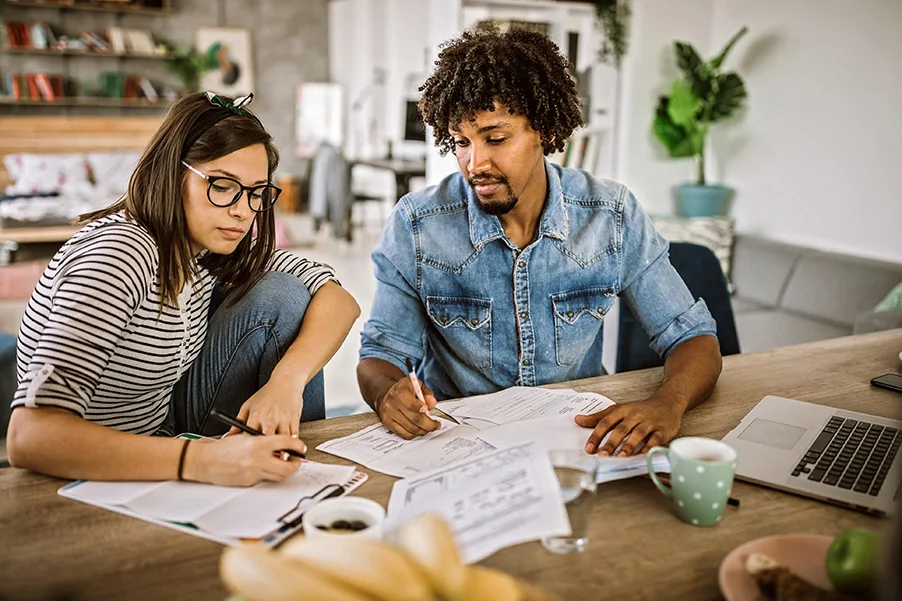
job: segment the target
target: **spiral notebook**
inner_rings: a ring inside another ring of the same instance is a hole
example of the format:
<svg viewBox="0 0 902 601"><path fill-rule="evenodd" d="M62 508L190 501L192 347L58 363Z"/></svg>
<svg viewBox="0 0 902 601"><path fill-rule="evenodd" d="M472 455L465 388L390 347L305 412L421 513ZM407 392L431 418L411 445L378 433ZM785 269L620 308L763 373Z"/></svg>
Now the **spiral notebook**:
<svg viewBox="0 0 902 601"><path fill-rule="evenodd" d="M192 482L113 482L79 481L62 487L57 493L63 496L223 544L232 545L250 541L260 541L273 547L300 530L302 513L323 499L346 495L364 483L368 476L353 467L305 461L301 468L283 483L265 482L246 488L217 486Z"/></svg>

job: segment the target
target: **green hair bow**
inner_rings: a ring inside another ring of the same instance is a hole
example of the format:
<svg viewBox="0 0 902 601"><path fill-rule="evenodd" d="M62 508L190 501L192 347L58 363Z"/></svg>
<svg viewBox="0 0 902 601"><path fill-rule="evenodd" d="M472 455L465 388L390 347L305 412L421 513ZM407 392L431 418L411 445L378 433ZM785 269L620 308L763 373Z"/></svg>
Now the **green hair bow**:
<svg viewBox="0 0 902 601"><path fill-rule="evenodd" d="M209 91L204 93L211 104L224 108L240 116L244 116L245 113L243 108L252 101L254 94L252 93L242 97L235 99L234 103L227 103L217 95Z"/></svg>

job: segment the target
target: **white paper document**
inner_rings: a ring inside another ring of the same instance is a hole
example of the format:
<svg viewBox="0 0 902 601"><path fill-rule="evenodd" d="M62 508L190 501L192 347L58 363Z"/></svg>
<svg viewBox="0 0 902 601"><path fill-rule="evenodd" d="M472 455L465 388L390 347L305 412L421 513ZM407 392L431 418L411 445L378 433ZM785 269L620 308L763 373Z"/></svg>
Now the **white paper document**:
<svg viewBox="0 0 902 601"><path fill-rule="evenodd" d="M282 483L268 482L245 488L227 487L190 482L78 482L60 489L59 493L63 496L158 523L190 524L214 540L228 543L233 539L262 537L280 526L279 518L295 507L302 497L313 495L329 484L347 484L354 474L355 467L305 462L296 473Z"/></svg>
<svg viewBox="0 0 902 601"><path fill-rule="evenodd" d="M570 390L556 390L533 387L513 387L498 392L440 404L438 408L457 419L466 418L474 418L488 421L497 425L555 416L567 416L574 417L578 414L586 414L598 412L614 404L610 399L595 393L580 393Z"/></svg>
<svg viewBox="0 0 902 601"><path fill-rule="evenodd" d="M478 429L464 425L456 425L447 420L436 418L441 424L439 429L427 435L406 441L381 424L376 424L351 435L320 444L316 449L347 459L388 475L402 477L417 474L459 461L484 454L496 449L480 438Z"/></svg>
<svg viewBox="0 0 902 601"><path fill-rule="evenodd" d="M480 438L496 448L507 448L525 441L536 441L546 449L583 449L592 430L580 426L574 422L572 415L566 415L515 422L494 427L480 432ZM629 457L599 457L599 466L597 477L598 483L628 478L648 473L645 455ZM656 456L653 461L654 471L669 471L669 464L665 456Z"/></svg>
<svg viewBox="0 0 902 601"><path fill-rule="evenodd" d="M544 447L532 441L511 448L494 451L481 457L398 481L393 487L388 509L388 529L427 512L437 513L449 522L465 563L476 562L505 547L549 536L564 536L570 534L570 526L557 478Z"/></svg>

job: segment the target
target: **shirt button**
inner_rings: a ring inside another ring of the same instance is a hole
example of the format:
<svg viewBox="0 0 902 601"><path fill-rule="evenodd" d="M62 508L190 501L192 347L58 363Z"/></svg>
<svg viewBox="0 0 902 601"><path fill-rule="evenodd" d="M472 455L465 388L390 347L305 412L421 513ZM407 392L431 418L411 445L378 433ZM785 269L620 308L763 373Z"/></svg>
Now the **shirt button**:
<svg viewBox="0 0 902 601"><path fill-rule="evenodd" d="M600 313L604 313L604 307L599 306L597 310Z"/></svg>
<svg viewBox="0 0 902 601"><path fill-rule="evenodd" d="M476 318L472 318L474 319L471 319L471 323L474 327L475 326L478 324L478 320Z"/></svg>
<svg viewBox="0 0 902 601"><path fill-rule="evenodd" d="M574 316L574 312L571 310L572 311L567 311L566 314L568 318L572 318Z"/></svg>
<svg viewBox="0 0 902 601"><path fill-rule="evenodd" d="M526 266L526 263L523 261L519 261L518 263L518 267L523 268L527 267Z"/></svg>
<svg viewBox="0 0 902 601"><path fill-rule="evenodd" d="M522 361L523 366L527 366L531 365L531 361L527 358Z"/></svg>
<svg viewBox="0 0 902 601"><path fill-rule="evenodd" d="M446 323L448 321L448 317L446 316L442 316L441 315L440 320L442 323Z"/></svg>
<svg viewBox="0 0 902 601"><path fill-rule="evenodd" d="M528 315L529 314L525 311L523 311L519 313L520 318L522 319L526 319Z"/></svg>

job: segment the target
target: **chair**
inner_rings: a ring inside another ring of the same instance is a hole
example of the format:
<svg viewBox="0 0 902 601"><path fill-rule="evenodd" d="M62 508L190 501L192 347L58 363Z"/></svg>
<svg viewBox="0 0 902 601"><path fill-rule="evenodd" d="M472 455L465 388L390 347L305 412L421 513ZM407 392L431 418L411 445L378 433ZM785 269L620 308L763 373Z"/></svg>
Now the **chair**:
<svg viewBox="0 0 902 601"><path fill-rule="evenodd" d="M719 261L709 248L692 243L670 243L670 261L685 282L693 297L704 299L716 322L718 338L722 355L738 354L740 350L728 286ZM616 365L616 373L661 366L665 363L650 347L650 341L641 324L626 304L621 302L619 316L618 345Z"/></svg>
<svg viewBox="0 0 902 601"><path fill-rule="evenodd" d="M351 166L338 148L326 143L320 145L312 164L309 181L309 199L310 213L314 221L314 229L318 231L323 221L331 222L334 237L345 238L349 243L352 239L352 212L354 203L366 201L383 201L382 197L357 193L353 192L351 184Z"/></svg>

